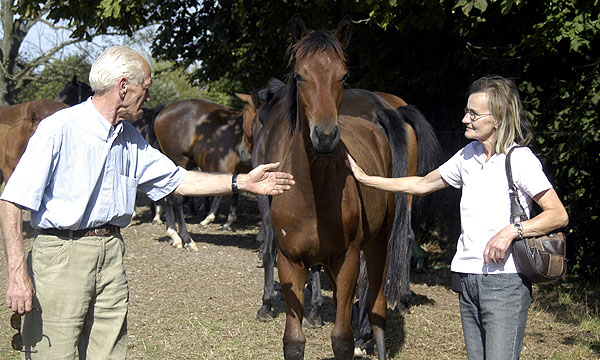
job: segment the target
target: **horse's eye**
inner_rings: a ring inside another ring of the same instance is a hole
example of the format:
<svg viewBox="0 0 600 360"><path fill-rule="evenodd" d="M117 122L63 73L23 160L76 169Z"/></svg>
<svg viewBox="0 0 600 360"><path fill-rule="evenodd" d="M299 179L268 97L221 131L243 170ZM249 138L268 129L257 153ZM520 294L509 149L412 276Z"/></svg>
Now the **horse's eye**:
<svg viewBox="0 0 600 360"><path fill-rule="evenodd" d="M301 82L305 81L304 80L301 75L296 72L295 71L293 75L296 80L296 81Z"/></svg>
<svg viewBox="0 0 600 360"><path fill-rule="evenodd" d="M347 73L343 76L342 81L344 83L349 79L350 75L349 71L348 73Z"/></svg>

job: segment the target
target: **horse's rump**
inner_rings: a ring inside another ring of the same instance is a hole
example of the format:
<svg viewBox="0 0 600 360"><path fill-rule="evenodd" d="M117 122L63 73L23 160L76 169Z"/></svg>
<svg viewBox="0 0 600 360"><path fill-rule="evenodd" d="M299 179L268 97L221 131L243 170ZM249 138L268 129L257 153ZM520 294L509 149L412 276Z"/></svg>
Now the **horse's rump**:
<svg viewBox="0 0 600 360"><path fill-rule="evenodd" d="M9 179L20 158L24 152L30 137L32 136L41 120L54 113L69 106L61 102L47 99L42 99L4 107L0 107L0 168L2 175L0 179L0 183Z"/></svg>

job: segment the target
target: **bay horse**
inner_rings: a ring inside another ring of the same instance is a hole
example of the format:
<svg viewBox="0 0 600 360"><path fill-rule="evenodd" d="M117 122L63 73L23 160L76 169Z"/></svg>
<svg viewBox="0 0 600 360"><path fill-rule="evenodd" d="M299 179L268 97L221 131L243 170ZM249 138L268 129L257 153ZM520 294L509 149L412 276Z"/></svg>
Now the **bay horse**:
<svg viewBox="0 0 600 360"><path fill-rule="evenodd" d="M237 148L241 141L242 111L210 101L202 99L190 99L168 103L157 116L154 123L154 130L162 152L178 165L188 169L198 168L202 171L210 172L233 173L246 172L250 170L250 166L243 163L240 159ZM167 233L173 240L173 245L191 250L198 251L197 246L189 234L184 220L182 207L183 197L172 194L166 197L165 212L167 223ZM239 194L233 194L227 222L223 225L223 229L230 229L232 223L237 219L237 202ZM206 226L215 219L216 213L221 197L214 197L208 216L200 223ZM244 95L238 95L243 101ZM180 231L176 228L176 221Z"/></svg>
<svg viewBox="0 0 600 360"><path fill-rule="evenodd" d="M362 117L381 126L394 150L394 176L424 175L437 166L440 160L440 146L432 127L416 108L407 104L404 100L394 95L381 92L371 92L360 89L345 89L338 114ZM386 294L391 305L399 311L407 307L410 294L409 280L411 245L414 240L410 219L412 198L396 194L396 217L393 234L388 246L388 268L386 282ZM259 196L259 209L264 220L257 238L265 243L263 247L263 262L265 270L265 286L263 296L263 304L257 314L257 318L261 319L270 317L273 298L273 276L274 250L269 240L272 236L268 201L262 201ZM244 139L246 151L250 151L255 164L263 161L264 151L264 144L257 132L264 124L263 116L254 117L248 116L244 124ZM264 114L263 105L272 106L267 98L284 86L282 82L274 79L269 82L269 88L257 92L257 96L253 96L254 113ZM314 314L315 310L320 311L321 298L318 274L312 271L313 293L311 314L307 316L305 320L321 319L319 314ZM370 336L368 323L364 317L359 323L357 344L363 344ZM364 305L367 300L363 297L359 303L362 309L359 314L364 315Z"/></svg>
<svg viewBox="0 0 600 360"><path fill-rule="evenodd" d="M349 44L352 22L348 16L341 20L336 31L307 31L302 19L296 15L291 24L293 42L288 51L292 72L290 79L271 102L273 107L268 114L258 137L264 142L265 161L280 161L282 170L293 174L297 184L290 191L271 199L270 210L273 232L278 245L277 254L278 273L286 304L286 322L283 340L285 359L303 359L306 340L301 328L304 306L304 288L309 267L316 265L322 265L333 287L336 318L331 337L335 359L352 359L354 352L354 338L351 322L352 309L360 267L360 251L365 254L369 283L366 305L380 360L386 357L384 336L387 310L384 291L387 245L394 221L395 203L393 194L366 187L355 181L345 164L345 153L357 156L370 173L388 177L392 175L392 152L384 133L372 122L359 118L339 114L344 85L348 72L345 62L344 48Z"/></svg>
<svg viewBox="0 0 600 360"><path fill-rule="evenodd" d="M60 91L55 100L63 102L70 106L81 103L94 94L92 88L87 84L78 80L76 75L74 75L71 81L67 82L64 88Z"/></svg>
<svg viewBox="0 0 600 360"><path fill-rule="evenodd" d="M42 99L9 106L0 107L0 185L4 181L8 181L17 164L25 150L29 139L37 128L41 120L59 110L69 107L67 104L54 100L46 99Z"/></svg>
<svg viewBox="0 0 600 360"><path fill-rule="evenodd" d="M386 130L386 136L395 149L394 154L395 159L394 173L398 176L424 175L435 168L441 159L441 148L432 127L418 110L399 97L388 93L358 89L344 89L339 114L365 118L380 125ZM408 306L410 294L409 279L411 242L416 241L410 225L410 214L415 213L411 196L397 195L396 208L399 227L393 233L388 250L388 266L386 286L386 295L389 303L399 311L405 310ZM264 161L264 146L259 142L258 147L254 145L264 121L256 115L274 94L286 84L276 79L271 79L268 88L253 92L250 108L246 108L247 114L244 118L243 150L245 155L254 158L254 167ZM258 205L263 219L257 239L262 245L262 256L265 275L262 307L257 312L258 320L267 320L273 317L272 306L274 298L273 273L275 250L272 244L272 231L268 228L270 224L269 203L259 197ZM314 270L311 274L312 282L311 313L304 316L303 327L321 326L320 311L323 301L320 291L320 277ZM362 332L369 331L369 325L361 323L357 344L362 344L370 335ZM359 313L364 317L364 310ZM424 206L417 201L418 206Z"/></svg>

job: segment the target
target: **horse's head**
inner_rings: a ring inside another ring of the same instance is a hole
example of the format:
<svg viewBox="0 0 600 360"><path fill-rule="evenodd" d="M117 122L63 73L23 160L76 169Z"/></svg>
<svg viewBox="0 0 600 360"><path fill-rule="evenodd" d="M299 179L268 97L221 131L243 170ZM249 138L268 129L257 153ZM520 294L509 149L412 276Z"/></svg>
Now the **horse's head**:
<svg viewBox="0 0 600 360"><path fill-rule="evenodd" d="M241 161L246 164L250 164L254 143L254 133L260 130L255 128L256 127L258 110L260 103L257 92L253 90L252 95L236 93L235 95L241 100L245 102L245 104L242 110L242 138L240 143L237 148Z"/></svg>
<svg viewBox="0 0 600 360"><path fill-rule="evenodd" d="M56 100L63 102L70 106L80 103L86 100L88 97L93 95L94 93L89 85L78 80L76 75L74 75L72 80L66 83L65 87L61 90L56 98Z"/></svg>
<svg viewBox="0 0 600 360"><path fill-rule="evenodd" d="M350 40L352 24L352 19L348 15L342 19L335 32L327 31L307 30L303 21L299 16L295 16L291 23L291 30L293 42L289 50L293 78L290 80L296 83L297 115L306 119L310 130L310 138L314 150L319 153L332 153L340 138L337 122L339 110L342 98L344 83L348 76L348 72L344 50Z"/></svg>

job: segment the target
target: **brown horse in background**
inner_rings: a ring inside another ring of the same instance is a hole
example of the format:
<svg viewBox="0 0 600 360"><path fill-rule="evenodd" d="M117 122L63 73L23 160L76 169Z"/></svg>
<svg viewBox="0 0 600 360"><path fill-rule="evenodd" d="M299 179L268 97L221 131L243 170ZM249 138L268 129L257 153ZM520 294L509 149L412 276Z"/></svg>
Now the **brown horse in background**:
<svg viewBox="0 0 600 360"><path fill-rule="evenodd" d="M364 253L368 270L369 284L366 306L377 344L379 359L385 359L384 333L386 320L386 303L383 291L384 286L387 242L393 225L395 206L394 195L365 187L355 181L345 164L345 153L361 158L360 164L369 168L369 173L385 176L392 176L392 156L390 147L384 133L374 124L363 119L339 114L347 71L343 49L349 43L352 22L348 16L341 21L335 33L324 31L307 32L304 22L297 16L291 21L293 43L290 50L293 75L271 102L273 106L266 115L256 145L264 146L265 162L280 161L282 171L293 173L296 184L290 191L272 198L270 209L273 230L278 246L278 270L286 304L286 323L284 337L284 355L286 359L303 359L306 340L302 332L301 324L304 308L304 287L309 266L322 265L333 286L336 309L336 321L331 335L333 351L336 359L352 359L354 352L354 337L351 324L351 315L360 265L360 251Z"/></svg>
<svg viewBox="0 0 600 360"><path fill-rule="evenodd" d="M66 103L53 100L45 99L43 100L36 100L19 104L2 107L0 107L0 184L4 181L8 181L17 164L25 150L29 139L37 128L41 120L59 110L69 107Z"/></svg>
<svg viewBox="0 0 600 360"><path fill-rule="evenodd" d="M8 106L0 107L0 185L4 181L8 180L25 150L27 143L39 124L40 121L57 111L79 103L85 100L94 94L91 87L87 84L77 80L77 76L74 76L72 80L66 83L64 88L60 91L55 100L46 99L36 100Z"/></svg>
<svg viewBox="0 0 600 360"><path fill-rule="evenodd" d="M198 168L202 171L209 172L232 173L246 172L251 168L240 160L238 149L242 135L242 111L202 99L190 99L170 103L166 105L156 118L154 124L154 130L162 152L178 165L188 169ZM167 197L165 207L165 213L167 221L167 233L173 240L174 246L197 251L197 246L189 234L184 220L182 207L183 197L172 194ZM236 211L238 194L233 194L227 221L223 228L228 230L237 217ZM200 224L207 225L213 221L221 198L220 196L214 199L209 214ZM179 227L179 233L176 229L176 220Z"/></svg>

